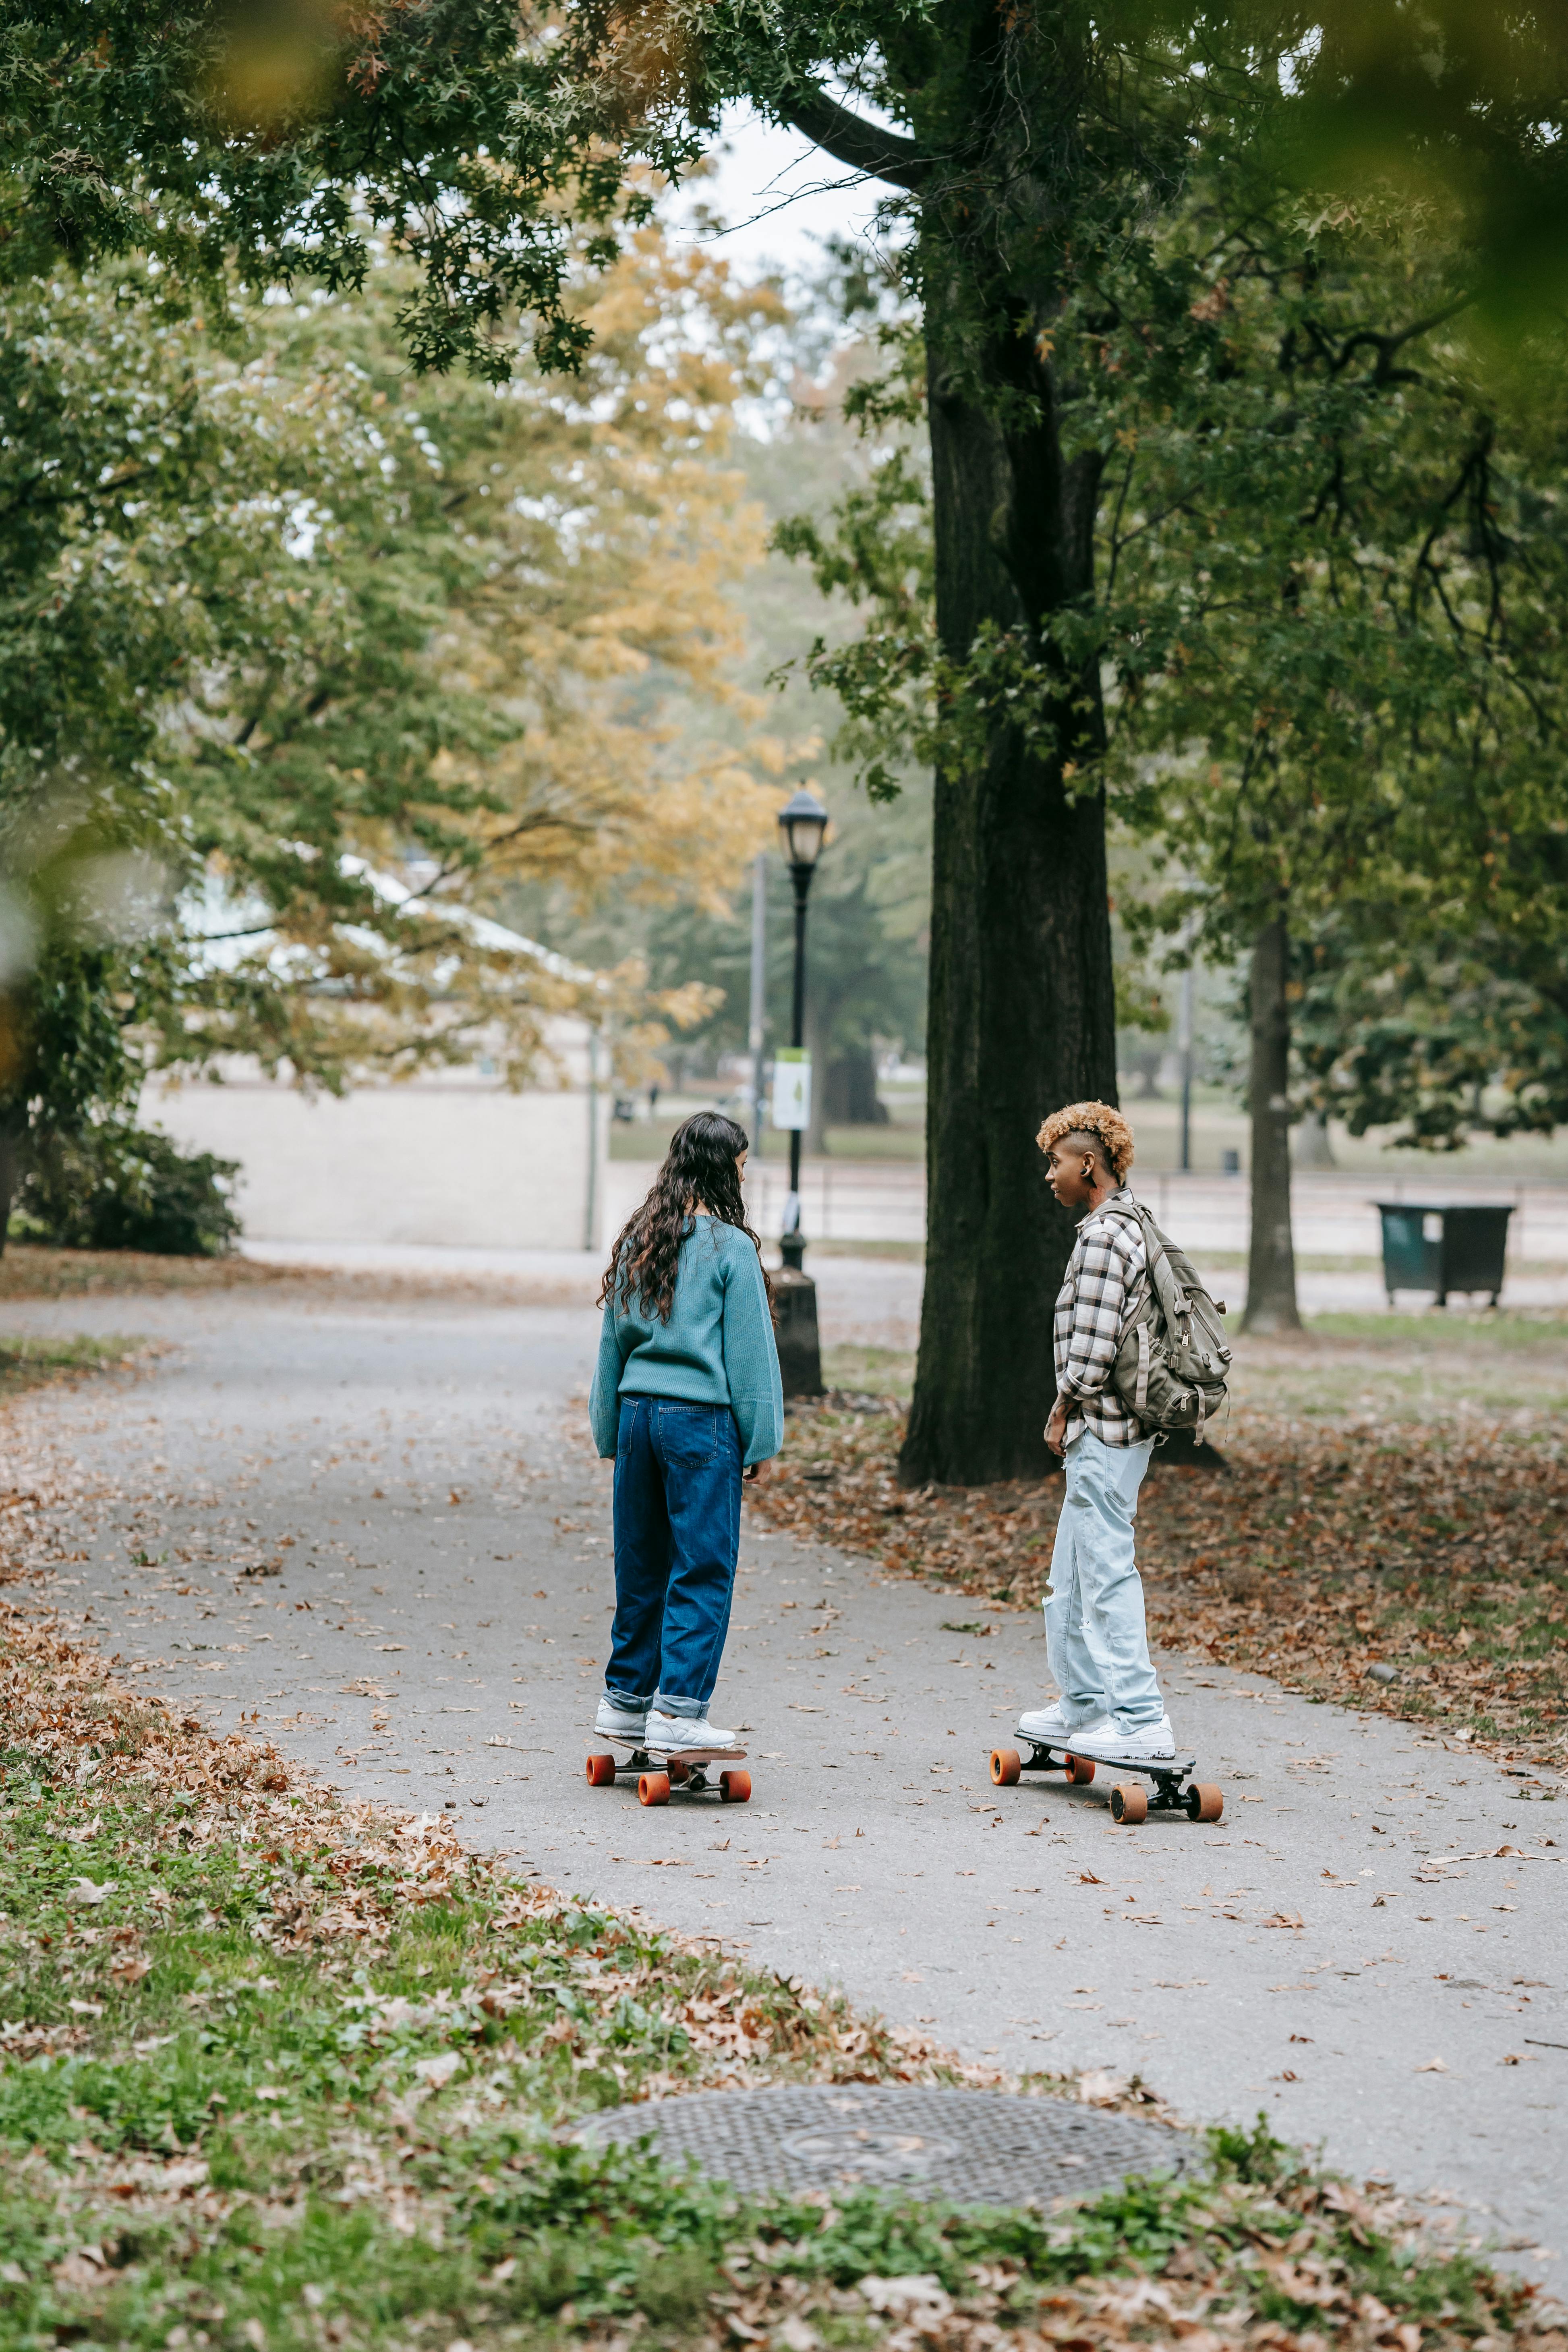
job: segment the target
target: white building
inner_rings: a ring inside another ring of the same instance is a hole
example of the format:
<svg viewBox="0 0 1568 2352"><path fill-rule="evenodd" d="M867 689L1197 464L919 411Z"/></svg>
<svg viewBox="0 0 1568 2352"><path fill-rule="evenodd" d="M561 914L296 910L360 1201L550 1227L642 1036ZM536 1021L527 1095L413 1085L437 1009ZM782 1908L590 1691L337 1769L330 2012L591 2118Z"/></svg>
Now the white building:
<svg viewBox="0 0 1568 2352"><path fill-rule="evenodd" d="M238 1058L213 1080L176 1082L155 1075L142 1090L140 1115L189 1150L209 1151L240 1165L237 1204L247 1241L602 1250L610 1107L604 1045L581 1017L559 1016L545 1024L539 1086L513 1093L485 1060L400 1080L366 1081L342 1097L306 1093ZM216 873L184 912L190 928L207 934L215 968L258 951L299 958L252 928L261 908L237 908ZM463 908L444 908L480 942L580 983L595 980L536 943ZM347 858L342 862L391 907L408 905L415 896L403 879ZM384 943L368 932L362 938L381 951Z"/></svg>
<svg viewBox="0 0 1568 2352"><path fill-rule="evenodd" d="M238 1065L219 1082L148 1082L140 1113L187 1149L209 1151L241 1163L237 1203L247 1241L602 1250L610 1097L590 1076L587 1024L565 1020L553 1024L548 1038L563 1083L513 1093L481 1066L432 1072L406 1081L362 1084L342 1097L303 1095L294 1087Z"/></svg>

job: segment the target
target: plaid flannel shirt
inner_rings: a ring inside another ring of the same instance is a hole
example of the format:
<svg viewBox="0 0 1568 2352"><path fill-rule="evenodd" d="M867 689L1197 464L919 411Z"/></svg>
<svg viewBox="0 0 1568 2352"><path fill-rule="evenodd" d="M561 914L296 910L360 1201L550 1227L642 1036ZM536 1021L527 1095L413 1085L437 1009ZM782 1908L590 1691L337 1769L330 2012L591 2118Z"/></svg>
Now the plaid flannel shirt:
<svg viewBox="0 0 1568 2352"><path fill-rule="evenodd" d="M1139 1302L1148 1277L1142 1231L1135 1216L1117 1208L1130 1198L1123 1187L1084 1218L1054 1310L1054 1358L1058 1391L1068 1401L1065 1440L1069 1444L1086 1427L1107 1445L1127 1447L1142 1441L1142 1425L1108 1384L1118 1345L1130 1311Z"/></svg>

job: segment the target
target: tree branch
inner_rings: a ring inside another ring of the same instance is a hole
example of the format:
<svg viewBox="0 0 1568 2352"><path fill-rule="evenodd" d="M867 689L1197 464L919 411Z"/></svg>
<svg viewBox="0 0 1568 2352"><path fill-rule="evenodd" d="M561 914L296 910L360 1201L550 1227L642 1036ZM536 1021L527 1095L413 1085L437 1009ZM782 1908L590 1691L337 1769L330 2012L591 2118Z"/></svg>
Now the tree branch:
<svg viewBox="0 0 1568 2352"><path fill-rule="evenodd" d="M818 89L809 86L797 90L781 108L784 118L840 163L859 173L882 179L918 194L928 178L931 166L914 140L868 122L842 107Z"/></svg>

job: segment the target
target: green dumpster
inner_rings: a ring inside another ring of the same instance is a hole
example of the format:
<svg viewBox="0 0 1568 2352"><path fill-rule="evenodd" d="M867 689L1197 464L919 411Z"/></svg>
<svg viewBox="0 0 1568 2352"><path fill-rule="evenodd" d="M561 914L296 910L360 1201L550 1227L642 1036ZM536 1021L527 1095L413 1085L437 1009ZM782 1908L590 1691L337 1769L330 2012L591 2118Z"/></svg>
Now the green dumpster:
<svg viewBox="0 0 1568 2352"><path fill-rule="evenodd" d="M1491 1305L1497 1306L1504 1277L1508 1225L1512 1205L1380 1203L1384 1282L1390 1307L1398 1289L1431 1291L1437 1305L1445 1305L1449 1292L1489 1292Z"/></svg>

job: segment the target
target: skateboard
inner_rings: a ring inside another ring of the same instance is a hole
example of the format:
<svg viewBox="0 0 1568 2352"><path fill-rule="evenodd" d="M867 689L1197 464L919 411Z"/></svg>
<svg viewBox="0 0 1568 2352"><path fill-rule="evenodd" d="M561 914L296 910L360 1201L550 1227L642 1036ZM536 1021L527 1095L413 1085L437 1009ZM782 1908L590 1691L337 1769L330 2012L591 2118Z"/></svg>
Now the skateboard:
<svg viewBox="0 0 1568 2352"><path fill-rule="evenodd" d="M591 1787L612 1786L618 1778L637 1777L638 1800L645 1807L668 1803L673 1790L693 1796L709 1793L716 1788L722 1803L745 1803L752 1798L752 1783L749 1772L730 1769L744 1759L745 1751L733 1748L651 1749L625 1740L616 1743L627 1751L624 1759L611 1753L590 1754L586 1760L586 1777ZM726 1767L710 1780L707 1768L719 1762Z"/></svg>
<svg viewBox="0 0 1568 2352"><path fill-rule="evenodd" d="M1184 1755L1156 1761L1142 1759L1092 1759L1076 1756L1069 1748L1037 1740L1020 1732L1016 1736L1029 1751L1026 1757L1015 1748L996 1748L990 1755L990 1778L996 1786L1015 1785L1023 1772L1061 1770L1071 1783L1085 1786L1094 1780L1100 1763L1109 1770L1134 1773L1155 1783L1152 1797L1139 1780L1117 1782L1110 1790L1110 1812L1114 1822L1132 1826L1144 1821L1152 1809L1156 1812L1183 1811L1191 1822L1216 1823L1223 1815L1224 1795L1217 1786L1193 1780L1196 1758Z"/></svg>

